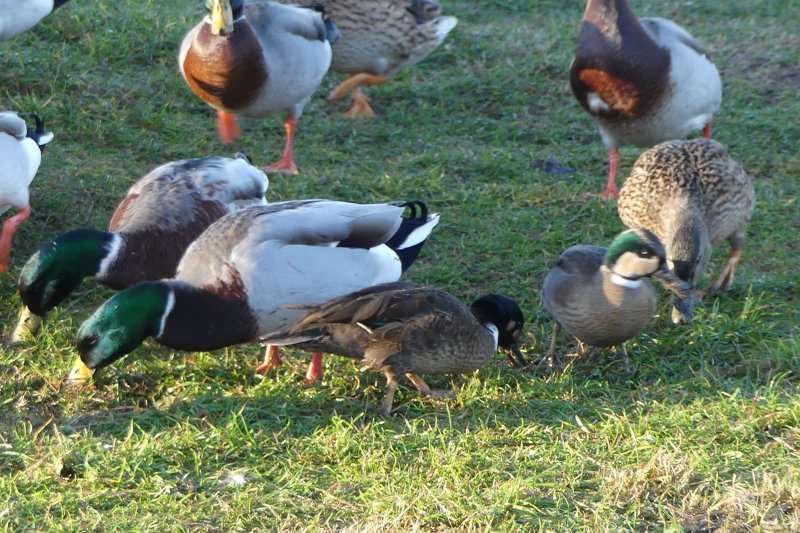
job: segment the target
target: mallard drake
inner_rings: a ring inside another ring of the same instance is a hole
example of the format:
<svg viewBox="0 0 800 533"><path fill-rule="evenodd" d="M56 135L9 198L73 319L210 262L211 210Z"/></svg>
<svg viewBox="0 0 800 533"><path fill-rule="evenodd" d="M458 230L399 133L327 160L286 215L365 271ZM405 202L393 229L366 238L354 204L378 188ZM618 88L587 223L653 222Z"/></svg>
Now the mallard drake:
<svg viewBox="0 0 800 533"><path fill-rule="evenodd" d="M26 0L22 2L18 0L0 0L0 40L7 40L27 31L37 24L46 16L56 9L65 4L67 0Z"/></svg>
<svg viewBox="0 0 800 533"><path fill-rule="evenodd" d="M380 414L387 418L390 414L399 377L406 375L424 397L453 397L453 391L431 390L418 374L466 373L480 368L488 363L499 348L507 349L512 364L525 367L527 363L517 346L519 334L524 325L524 317L517 303L506 296L491 294L480 297L468 307L443 290L404 283L388 283L371 287L316 305L302 307L308 313L293 326L268 335L265 340L277 344L292 344L303 350L320 350L362 360L369 368L384 373L387 379L387 392L381 404Z"/></svg>
<svg viewBox="0 0 800 533"><path fill-rule="evenodd" d="M584 15L575 56L570 67L571 87L580 104L597 122L609 159L608 180L604 196L609 199L617 196L616 175L620 159L618 147L621 142L640 146L652 146L663 141L682 138L691 132L702 128L705 136L710 139L713 114L719 109L722 97L721 81L716 67L708 58L702 45L677 23L661 18L636 18L627 0L589 0Z"/></svg>
<svg viewBox="0 0 800 533"><path fill-rule="evenodd" d="M305 200L247 208L220 218L190 245L179 263L175 279L143 282L118 293L99 308L79 329L77 345L80 355L70 375L71 382L85 381L95 369L106 366L133 350L150 335L165 346L185 350L211 350L242 343L255 342L265 335L295 322L302 312L287 306L321 302L369 286L399 279L405 261L416 253L438 220L438 215L430 215L424 224L402 217L408 203L360 204L322 200ZM394 237L399 234L406 234L402 243L396 243ZM409 223L415 230L407 233Z"/></svg>
<svg viewBox="0 0 800 533"><path fill-rule="evenodd" d="M735 268L741 258L746 226L753 213L755 205L755 191L749 176L719 142L705 139L688 141L671 141L660 144L643 153L638 159L621 190L618 205L618 213L623 223L630 227L645 227L657 235L665 245L668 263L680 278L695 287L706 269L714 245L723 239L727 239L731 247L731 254L721 274L710 287L710 294L731 288ZM685 322L685 317L677 309L673 309L672 316L674 323ZM679 300L673 297L673 303L680 304Z"/></svg>
<svg viewBox="0 0 800 533"><path fill-rule="evenodd" d="M235 115L260 118L276 112L287 112L285 121L286 143L282 159L264 169L294 174L298 172L293 156L293 146L297 121L329 68L331 57L330 41L336 29L330 21L324 21L321 14L315 10L258 0L206 0L208 15L185 36L180 49L179 64L184 79L195 94L217 110L220 136L225 143L232 144L240 134Z"/></svg>
<svg viewBox="0 0 800 533"><path fill-rule="evenodd" d="M441 44L448 34L457 25L457 18L450 16L441 16L441 5L434 0L322 0L323 10L337 23L341 36L333 45L331 69L350 76L329 94L329 100L339 100L351 92L355 105L344 115L353 116L374 116L367 96L361 90L361 85L377 85L386 82L392 74L404 67L410 66L422 60ZM295 3L290 0L281 0L285 3ZM320 3L306 0L301 3Z"/></svg>
<svg viewBox="0 0 800 533"><path fill-rule="evenodd" d="M0 175L0 215L12 207L18 210L16 214L5 221L0 234L0 272L7 270L13 236L18 226L29 217L31 210L29 203L29 187L38 170L45 145L53 140L53 134L45 130L42 119L34 114L36 129L32 131L28 129L24 120L20 118L16 112L6 111L0 113L0 160L3 165L3 171Z"/></svg>
<svg viewBox="0 0 800 533"><path fill-rule="evenodd" d="M552 340L545 360L553 364L558 334L561 326L583 343L597 347L620 346L627 369L629 362L624 342L641 332L656 313L657 297L654 287L648 278L652 277L671 291L687 296L689 288L667 266L665 249L657 236L647 229L632 229L623 232L616 237L607 249L599 246L584 244L571 247L562 253L545 278L542 290L542 300L545 308L554 319ZM691 308L683 308L688 313Z"/></svg>
<svg viewBox="0 0 800 533"><path fill-rule="evenodd" d="M84 228L63 233L46 243L26 262L17 284L24 306L13 340L20 340L36 333L44 316L76 289L85 277L92 276L105 286L118 290L142 281L173 277L180 259L187 247L212 223L226 214L251 205L264 205L268 179L262 171L252 165L243 154L233 158L216 156L175 161L157 167L135 183L114 212L107 231Z"/></svg>

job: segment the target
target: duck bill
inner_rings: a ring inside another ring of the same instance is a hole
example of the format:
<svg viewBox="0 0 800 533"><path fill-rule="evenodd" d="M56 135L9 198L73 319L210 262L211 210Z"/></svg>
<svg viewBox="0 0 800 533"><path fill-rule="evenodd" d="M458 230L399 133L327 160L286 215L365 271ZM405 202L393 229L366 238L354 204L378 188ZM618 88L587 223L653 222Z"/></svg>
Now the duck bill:
<svg viewBox="0 0 800 533"><path fill-rule="evenodd" d="M212 32L214 35L221 36L227 35L233 32L233 15L230 0L216 0L212 2L211 13Z"/></svg>
<svg viewBox="0 0 800 533"><path fill-rule="evenodd" d="M17 324L12 334L11 339L12 344L29 341L34 339L40 330L44 318L33 313L27 306L23 306L20 312Z"/></svg>
<svg viewBox="0 0 800 533"><path fill-rule="evenodd" d="M512 365L518 368L522 368L527 367L529 363L527 361L524 356L516 345L506 348L505 351Z"/></svg>
<svg viewBox="0 0 800 533"><path fill-rule="evenodd" d="M690 323L693 319L693 310L699 301L693 284L680 279L674 271L664 264L652 277L667 290L673 294L673 304L672 319L674 323Z"/></svg>
<svg viewBox="0 0 800 533"><path fill-rule="evenodd" d="M79 386L85 384L93 375L95 371L87 366L81 359L79 355L75 361L67 379L67 384L74 386Z"/></svg>

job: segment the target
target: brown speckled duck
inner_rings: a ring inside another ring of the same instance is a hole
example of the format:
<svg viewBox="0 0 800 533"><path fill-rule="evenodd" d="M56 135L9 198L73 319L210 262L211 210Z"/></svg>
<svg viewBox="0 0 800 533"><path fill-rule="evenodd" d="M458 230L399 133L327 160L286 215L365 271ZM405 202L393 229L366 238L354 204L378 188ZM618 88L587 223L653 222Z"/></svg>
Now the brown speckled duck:
<svg viewBox="0 0 800 533"><path fill-rule="evenodd" d="M616 237L608 248L584 244L570 247L560 255L556 265L546 276L542 290L542 300L545 308L555 320L550 348L545 358L553 365L558 333L562 327L583 343L597 347L620 346L627 369L629 362L624 342L642 331L656 313L657 299L655 290L648 277L655 279L669 290L687 296L689 287L667 268L665 249L655 234L645 229L626 230Z"/></svg>
<svg viewBox="0 0 800 533"><path fill-rule="evenodd" d="M450 16L441 16L441 6L436 0L323 0L319 2L304 0L304 4L313 3L322 5L326 15L330 15L340 30L340 37L333 45L331 69L350 76L329 94L329 100L338 100L351 93L355 105L344 114L350 116L370 116L374 115L367 96L361 90L361 85L377 85L386 82L392 74L402 68L418 63L438 47L457 23L457 18ZM296 3L289 0L281 0L285 3Z"/></svg>
<svg viewBox="0 0 800 533"><path fill-rule="evenodd" d="M619 162L619 143L629 143L638 146L652 146L663 141L682 138L701 127L705 136L710 138L712 117L719 107L722 99L721 81L716 67L708 58L701 44L674 22L660 18L637 18L626 0L589 0L583 17L576 54L570 68L571 87L580 104L597 122L609 158L608 181L604 196L609 199L617 196L616 175Z"/></svg>
<svg viewBox="0 0 800 533"><path fill-rule="evenodd" d="M187 247L212 223L226 214L248 206L265 204L264 194L268 186L267 175L250 163L246 156L239 154L233 158L215 156L175 161L159 166L140 179L132 186L111 217L108 231L85 228L69 231L50 240L31 256L23 268L18 283L18 290L24 306L12 341L23 340L36 333L45 315L70 295L86 277L92 276L105 286L119 290L142 281L173 277L180 259Z"/></svg>
<svg viewBox="0 0 800 533"><path fill-rule="evenodd" d="M334 39L336 31L332 23L324 21L321 14L315 10L260 0L206 0L209 14L184 37L179 56L179 63L184 79L195 94L217 110L220 136L225 143L233 144L240 132L235 115L260 118L273 113L285 112L286 143L283 155L279 161L267 166L265 170L294 174L298 172L293 156L293 146L297 121L329 68L331 57L330 40Z"/></svg>
<svg viewBox="0 0 800 533"><path fill-rule="evenodd" d="M293 326L266 336L268 341L279 344L293 344L304 350L319 350L362 360L369 368L384 373L387 379L387 392L381 404L380 414L386 418L390 415L399 378L405 375L424 397L453 397L453 391L431 390L419 374L463 373L479 369L489 362L499 347L507 349L513 364L524 367L527 363L517 347L518 336L524 324L524 317L517 303L505 296L493 294L481 296L469 308L451 295L441 290L404 283L389 283L375 286L313 306L303 307L309 313Z"/></svg>
<svg viewBox="0 0 800 533"><path fill-rule="evenodd" d="M643 153L636 162L620 193L617 211L623 223L630 227L646 227L658 236L665 245L668 263L680 278L696 287L698 281L705 271L714 245L723 239L727 239L731 247L731 254L721 274L711 286L709 293L730 289L733 280L735 268L741 258L746 226L753 213L755 205L754 187L748 175L719 142L705 139L688 141L671 141L660 144ZM673 322L685 322L683 315L673 308Z"/></svg>

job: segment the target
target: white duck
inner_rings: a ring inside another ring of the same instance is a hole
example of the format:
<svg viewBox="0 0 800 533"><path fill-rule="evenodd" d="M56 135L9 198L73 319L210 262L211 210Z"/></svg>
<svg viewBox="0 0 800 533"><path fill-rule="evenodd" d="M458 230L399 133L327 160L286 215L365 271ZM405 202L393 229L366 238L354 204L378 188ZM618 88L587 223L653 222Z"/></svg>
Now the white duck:
<svg viewBox="0 0 800 533"><path fill-rule="evenodd" d="M5 40L10 39L32 28L53 11L67 2L67 0L0 0L0 40Z"/></svg>

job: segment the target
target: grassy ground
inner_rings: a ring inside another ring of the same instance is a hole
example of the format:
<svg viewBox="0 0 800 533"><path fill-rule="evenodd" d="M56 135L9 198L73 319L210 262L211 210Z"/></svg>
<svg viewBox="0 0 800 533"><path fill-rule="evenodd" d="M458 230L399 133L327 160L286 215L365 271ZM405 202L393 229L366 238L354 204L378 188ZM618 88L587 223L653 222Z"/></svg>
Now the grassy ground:
<svg viewBox="0 0 800 533"><path fill-rule="evenodd" d="M93 283L52 314L37 342L0 351L0 525L4 530L247 531L255 528L297 530L797 531L800 525L800 361L797 250L800 116L799 6L796 1L635 1L636 13L674 18L704 42L722 71L725 95L714 134L752 174L759 201L733 291L703 302L692 327L672 327L665 297L652 327L628 345L637 371L629 377L611 352L598 352L549 377L515 371L502 359L463 380L456 401L420 401L409 387L400 390L397 416L386 422L375 416L385 379L346 360L328 357L325 382L317 386L301 385L305 355L289 356L284 370L263 380L252 373L259 349L249 345L211 353L173 353L151 341L103 374L94 388L73 392L61 387L73 359L76 327L111 293ZM273 200L321 196L362 202L422 198L443 218L407 279L446 288L466 301L487 290L507 293L520 300L528 319L526 353L537 361L547 346L551 324L538 299L542 279L561 250L580 242L606 244L622 228L613 205L587 196L604 185L605 155L596 130L570 94L567 72L583 7L582 0L497 1L448 0L444 9L461 20L451 36L429 59L370 92L378 118L358 122L339 116L345 107L322 99L339 78L330 75L301 120L297 148L300 177L274 178L267 196ZM27 256L51 235L80 226L103 227L130 183L155 166L172 159L230 153L217 139L212 111L189 92L176 69L179 40L201 15L201 2L117 1L71 2L24 36L0 44L0 108L41 112L56 135L32 188L33 217L17 233L10 271L0 276L0 315L5 335L10 334L19 305L14 280ZM241 148L262 165L277 158L283 143L279 118L245 122ZM639 150L625 147L620 175L625 176ZM720 269L728 249L717 248L711 268ZM575 351L565 337L562 352Z"/></svg>

